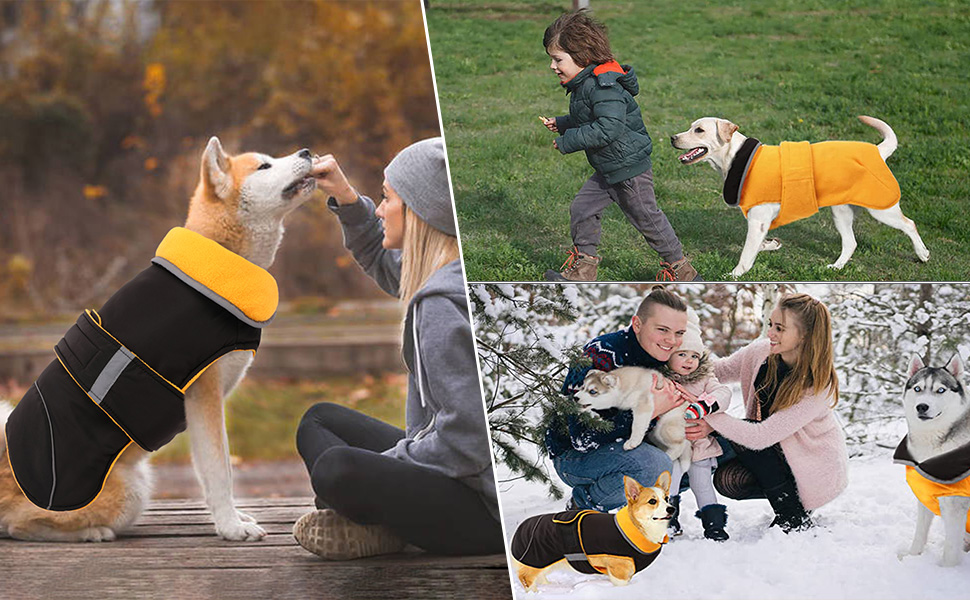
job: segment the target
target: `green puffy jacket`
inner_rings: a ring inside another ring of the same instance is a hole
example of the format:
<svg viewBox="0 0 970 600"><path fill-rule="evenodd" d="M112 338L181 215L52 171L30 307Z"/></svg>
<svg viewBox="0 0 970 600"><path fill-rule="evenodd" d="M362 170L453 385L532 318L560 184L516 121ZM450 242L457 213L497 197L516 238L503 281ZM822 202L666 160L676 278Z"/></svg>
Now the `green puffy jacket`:
<svg viewBox="0 0 970 600"><path fill-rule="evenodd" d="M638 81L632 67L612 61L599 65L589 65L564 85L567 94L571 93L569 116L557 117L556 123L560 136L555 141L563 155L585 149L589 164L611 184L640 175L651 168L652 141L644 125L639 107L633 97L639 93Z"/></svg>

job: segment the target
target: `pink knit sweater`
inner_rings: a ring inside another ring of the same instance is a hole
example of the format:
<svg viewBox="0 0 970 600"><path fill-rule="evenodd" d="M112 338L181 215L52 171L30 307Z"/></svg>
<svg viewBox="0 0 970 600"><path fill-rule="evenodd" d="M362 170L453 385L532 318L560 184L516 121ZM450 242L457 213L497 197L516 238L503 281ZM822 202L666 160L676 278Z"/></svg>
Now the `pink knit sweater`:
<svg viewBox="0 0 970 600"><path fill-rule="evenodd" d="M719 412L706 416L705 421L725 437L748 448L759 450L779 443L795 478L800 499L807 510L812 510L825 504L840 494L847 485L847 452L844 434L829 406L832 400L824 393L816 395L806 392L797 404L772 414L761 422L747 422ZM761 365L769 354L769 340L756 340L730 356L714 362L714 373L722 383L738 381L741 385L747 418L754 418L758 400L754 388L754 382Z"/></svg>

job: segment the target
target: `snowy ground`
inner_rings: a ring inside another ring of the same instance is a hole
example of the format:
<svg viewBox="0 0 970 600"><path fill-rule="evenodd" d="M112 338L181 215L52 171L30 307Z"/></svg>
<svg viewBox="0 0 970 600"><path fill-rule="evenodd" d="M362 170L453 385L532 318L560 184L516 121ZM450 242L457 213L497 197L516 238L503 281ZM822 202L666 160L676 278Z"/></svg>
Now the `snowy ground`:
<svg viewBox="0 0 970 600"><path fill-rule="evenodd" d="M684 492L681 522L685 532L664 548L659 558L625 587L614 587L605 576L584 575L568 569L550 572L548 585L541 586L537 594L527 593L514 576L512 584L516 599L648 599L778 599L797 598L895 599L970 598L970 555L956 568L939 567L943 541L942 522L935 518L924 555L897 560L897 550L909 547L915 526L916 502L904 480L904 467L893 464L889 450L883 456L849 460L849 485L842 495L814 513L819 527L810 532L786 535L776 528L767 530L772 515L767 500L723 501L728 506L730 540L720 544L704 539L700 521L692 516L696 508L690 491ZM544 486L519 480L499 485L507 539L511 539L517 525L530 515L563 510L565 501L552 500ZM500 480L510 476L499 471Z"/></svg>

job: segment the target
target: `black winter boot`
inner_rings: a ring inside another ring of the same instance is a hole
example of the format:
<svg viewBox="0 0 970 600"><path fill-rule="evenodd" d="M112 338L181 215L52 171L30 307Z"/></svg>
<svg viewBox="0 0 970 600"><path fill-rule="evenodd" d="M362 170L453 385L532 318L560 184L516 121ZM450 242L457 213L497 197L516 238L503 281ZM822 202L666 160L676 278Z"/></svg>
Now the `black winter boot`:
<svg viewBox="0 0 970 600"><path fill-rule="evenodd" d="M671 537L682 535L683 531L678 519L680 512L680 495L669 496L668 504L675 509L668 524L668 536Z"/></svg>
<svg viewBox="0 0 970 600"><path fill-rule="evenodd" d="M698 510L695 514L702 522L704 529L704 537L716 541L725 541L729 539L729 536L725 529L727 519L726 506L721 504L710 504Z"/></svg>
<svg viewBox="0 0 970 600"><path fill-rule="evenodd" d="M804 508L799 498L795 482L789 479L783 484L764 490L765 495L774 510L776 515L769 527L779 526L785 534L795 531L803 531L815 527L809 514Z"/></svg>

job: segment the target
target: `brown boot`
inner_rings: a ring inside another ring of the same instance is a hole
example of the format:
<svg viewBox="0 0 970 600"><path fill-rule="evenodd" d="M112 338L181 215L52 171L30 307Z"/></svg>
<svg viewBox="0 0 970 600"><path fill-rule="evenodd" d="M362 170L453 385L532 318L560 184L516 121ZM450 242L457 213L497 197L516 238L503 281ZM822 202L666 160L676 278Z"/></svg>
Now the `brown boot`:
<svg viewBox="0 0 970 600"><path fill-rule="evenodd" d="M551 269L546 271L545 275L545 279L549 281L595 281L599 262L602 261L600 257L593 256L580 252L574 247L558 272Z"/></svg>
<svg viewBox="0 0 970 600"><path fill-rule="evenodd" d="M672 264L661 260L661 269L656 276L656 281L699 281L700 279L696 270L691 264L686 256Z"/></svg>

